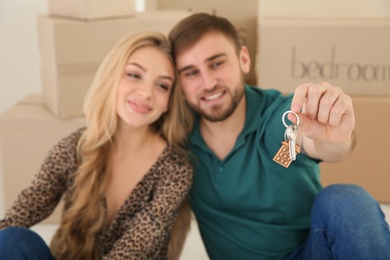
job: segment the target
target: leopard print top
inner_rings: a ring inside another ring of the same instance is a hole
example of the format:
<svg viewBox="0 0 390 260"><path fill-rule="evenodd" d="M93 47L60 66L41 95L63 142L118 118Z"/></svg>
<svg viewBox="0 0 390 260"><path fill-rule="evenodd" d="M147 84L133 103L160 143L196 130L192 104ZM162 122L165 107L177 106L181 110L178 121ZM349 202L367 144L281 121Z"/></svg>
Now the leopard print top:
<svg viewBox="0 0 390 260"><path fill-rule="evenodd" d="M158 159L143 178L136 186L119 210L111 224L104 226L97 237L100 248L102 259L166 259L168 243L170 238L170 231L173 226L178 209L192 185L193 171L190 163L185 154L176 147L166 147ZM77 143L82 133L82 128L60 141L49 153L39 171L28 188L24 189L19 195L17 200L7 212L4 219L0 221L0 229L10 226L30 227L49 216L63 197L65 206L63 210L66 211L71 197L70 187L73 181L72 175L78 166Z"/></svg>

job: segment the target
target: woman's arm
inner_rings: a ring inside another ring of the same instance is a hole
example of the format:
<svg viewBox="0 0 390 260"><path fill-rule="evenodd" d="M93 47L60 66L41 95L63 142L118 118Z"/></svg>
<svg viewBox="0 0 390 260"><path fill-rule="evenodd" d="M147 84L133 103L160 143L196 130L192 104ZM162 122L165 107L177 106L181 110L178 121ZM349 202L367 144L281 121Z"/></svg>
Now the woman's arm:
<svg viewBox="0 0 390 260"><path fill-rule="evenodd" d="M30 227L48 217L53 211L59 202L66 188L67 179L70 172L74 170L76 166L76 148L78 137L77 133L72 135L62 140L50 150L39 171L35 176L30 185L19 194L17 199L12 206L6 213L4 218L0 222L0 229L10 226Z"/></svg>

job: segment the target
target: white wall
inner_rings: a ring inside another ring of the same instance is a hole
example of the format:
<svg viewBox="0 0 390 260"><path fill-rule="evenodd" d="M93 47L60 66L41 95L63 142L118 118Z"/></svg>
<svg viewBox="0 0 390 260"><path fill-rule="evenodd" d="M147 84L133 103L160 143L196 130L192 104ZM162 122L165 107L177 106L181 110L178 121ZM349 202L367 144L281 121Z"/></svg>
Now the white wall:
<svg viewBox="0 0 390 260"><path fill-rule="evenodd" d="M40 66L36 16L39 14L43 14L47 13L47 0L1 0L0 3L0 113L30 93L40 93Z"/></svg>

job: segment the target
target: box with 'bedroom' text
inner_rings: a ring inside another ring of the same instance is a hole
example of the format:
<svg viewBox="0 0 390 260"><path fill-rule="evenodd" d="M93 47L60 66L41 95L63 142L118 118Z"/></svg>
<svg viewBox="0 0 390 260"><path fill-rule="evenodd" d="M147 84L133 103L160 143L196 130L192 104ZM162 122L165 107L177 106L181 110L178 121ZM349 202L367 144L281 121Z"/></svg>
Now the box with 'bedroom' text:
<svg viewBox="0 0 390 260"><path fill-rule="evenodd" d="M257 73L258 85L262 88L274 88L286 93L292 93L298 85L307 82L329 82L333 85L341 87L348 94L375 95L390 95L390 19L379 19L369 18L365 19L349 18L336 18L332 19L322 18L265 18L260 21L259 28L259 39L257 63Z"/></svg>

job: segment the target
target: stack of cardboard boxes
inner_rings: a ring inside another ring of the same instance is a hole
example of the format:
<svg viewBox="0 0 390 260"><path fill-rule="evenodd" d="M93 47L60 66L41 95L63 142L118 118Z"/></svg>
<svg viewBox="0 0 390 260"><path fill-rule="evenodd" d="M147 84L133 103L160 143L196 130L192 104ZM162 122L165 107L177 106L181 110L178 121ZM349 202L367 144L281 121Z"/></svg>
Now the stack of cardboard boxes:
<svg viewBox="0 0 390 260"><path fill-rule="evenodd" d="M82 108L84 97L98 67L105 56L114 45L126 34L143 30L152 30L167 34L178 21L187 16L190 12L182 10L147 10L141 13L137 13L135 7L135 0L114 0L110 1L100 0L93 1L81 0L64 1L60 0L48 0L49 15L40 15L37 20L39 39L41 63L42 95L30 95L0 115L0 174L2 174L4 187L4 207L6 211L12 204L21 190L27 187L39 169L50 149L62 138L81 127L85 126ZM53 215L46 219L44 223L58 223L60 217L61 207L57 207Z"/></svg>
<svg viewBox="0 0 390 260"><path fill-rule="evenodd" d="M322 181L325 186L337 183L356 184L366 188L379 202L390 203L390 165L387 161L389 156L390 139L388 137L390 105L390 2L381 0L372 1L365 0L358 3L354 1L312 1L300 0L292 2L287 0L263 1L258 10L258 32L257 75L258 85L263 88L276 88L287 94L292 93L299 84L309 82L328 82L343 89L352 98L356 115L356 129L358 136L357 148L351 157L342 163L333 164L321 163Z"/></svg>

